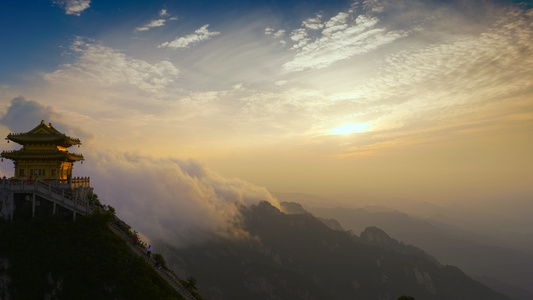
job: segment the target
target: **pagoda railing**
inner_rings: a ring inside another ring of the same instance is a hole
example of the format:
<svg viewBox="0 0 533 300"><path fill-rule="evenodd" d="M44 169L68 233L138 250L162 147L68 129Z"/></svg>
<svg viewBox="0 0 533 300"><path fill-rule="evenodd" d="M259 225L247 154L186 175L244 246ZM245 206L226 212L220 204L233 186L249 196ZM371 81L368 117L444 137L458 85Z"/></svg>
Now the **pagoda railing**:
<svg viewBox="0 0 533 300"><path fill-rule="evenodd" d="M92 208L89 204L88 199L75 199L71 192L74 185L85 187L89 182L88 177L82 180L78 178L72 179L70 181L75 180L74 184L70 183L67 181L63 184L58 180L53 183L42 182L40 179L32 180L28 180L9 178L9 179L5 178L0 178L0 188L13 193L33 193L58 204L70 210L78 213L84 215L90 214L92 212ZM70 188L65 188L66 186Z"/></svg>
<svg viewBox="0 0 533 300"><path fill-rule="evenodd" d="M70 184L71 188L75 188L82 187L86 188L90 187L90 177L75 177L70 180Z"/></svg>
<svg viewBox="0 0 533 300"><path fill-rule="evenodd" d="M73 177L75 178L67 179L22 179L10 178L8 179L4 178L0 180L7 180L14 184L24 183L30 185L35 182L44 183L48 185L51 185L56 188L61 189L77 189L78 187L89 188L90 186L90 177Z"/></svg>

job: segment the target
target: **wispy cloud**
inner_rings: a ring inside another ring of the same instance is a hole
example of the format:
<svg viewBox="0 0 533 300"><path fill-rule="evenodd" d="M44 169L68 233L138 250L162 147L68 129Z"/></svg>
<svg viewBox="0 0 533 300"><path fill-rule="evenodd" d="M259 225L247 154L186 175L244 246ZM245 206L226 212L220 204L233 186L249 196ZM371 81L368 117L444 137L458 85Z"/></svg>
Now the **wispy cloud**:
<svg viewBox="0 0 533 300"><path fill-rule="evenodd" d="M79 84L82 82L91 83L109 87L118 84L127 84L147 92L155 92L171 83L177 78L179 71L170 61L164 60L154 64L138 59L130 57L125 54L111 48L102 45L90 43L81 38L77 38L71 47L75 54L79 56L77 63L64 65L52 73L44 74L44 78L50 82L61 83L69 82Z"/></svg>
<svg viewBox="0 0 533 300"><path fill-rule="evenodd" d="M267 35L271 36L276 39L282 44L285 45L286 43L286 41L284 39L284 38L286 34L286 30L282 29L276 30L270 27L266 27L268 28L265 28L265 35Z"/></svg>
<svg viewBox="0 0 533 300"><path fill-rule="evenodd" d="M147 31L152 28L156 27L160 27L165 25L166 20L164 19L156 19L158 20L153 20L149 23L143 26L139 27L136 28L136 31Z"/></svg>
<svg viewBox="0 0 533 300"><path fill-rule="evenodd" d="M165 25L166 21L170 20L171 21L179 19L176 17L171 17L166 9L162 9L159 13L159 19L155 19L144 25L136 28L135 31L139 32L140 31L147 31L153 28L157 27L161 27Z"/></svg>
<svg viewBox="0 0 533 300"><path fill-rule="evenodd" d="M191 45L199 43L199 42L211 39L212 37L220 34L220 32L210 32L208 29L209 24L207 24L196 30L193 34L185 35L187 36L177 38L170 42L166 42L159 45L159 48L172 48L176 49L181 48L186 48Z"/></svg>
<svg viewBox="0 0 533 300"><path fill-rule="evenodd" d="M53 4L54 3L58 5L66 11L64 12L68 15L73 15L80 16L82 12L90 7L91 0L53 0Z"/></svg>
<svg viewBox="0 0 533 300"><path fill-rule="evenodd" d="M383 45L387 44L405 35L405 32L390 30L378 27L379 18L374 16L362 15L354 16L355 10L351 9L347 12L341 12L336 15L325 22L321 23L319 18L309 19L303 22L302 27L297 29L293 30L290 37L294 43L293 47L297 52L293 60L288 62L283 65L284 69L288 71L300 71L306 69L318 69L326 67L338 61L344 60L353 56L366 53L376 49ZM317 37L316 33L309 34L309 30L321 32Z"/></svg>

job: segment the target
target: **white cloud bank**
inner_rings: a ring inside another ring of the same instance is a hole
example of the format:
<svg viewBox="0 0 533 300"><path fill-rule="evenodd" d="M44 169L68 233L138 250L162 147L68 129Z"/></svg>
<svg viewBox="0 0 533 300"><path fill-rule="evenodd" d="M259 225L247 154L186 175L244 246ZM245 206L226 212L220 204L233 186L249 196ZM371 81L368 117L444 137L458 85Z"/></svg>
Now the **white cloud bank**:
<svg viewBox="0 0 533 300"><path fill-rule="evenodd" d="M186 48L191 45L199 43L199 42L211 39L212 37L220 34L220 32L210 32L208 29L209 24L207 24L202 26L202 27L198 29L192 34L187 35L183 37L176 38L176 39L170 42L166 42L159 45L159 48L171 48L175 49L182 48Z"/></svg>
<svg viewBox="0 0 533 300"><path fill-rule="evenodd" d="M265 199L279 208L279 202L263 187L257 186L236 178L228 179L210 170L208 166L197 161L172 158L162 158L158 159L129 153L95 153L86 154L86 165L90 165L89 170L95 191L103 202L111 205L116 208L119 216L153 240L163 240L177 246L200 241L209 235L213 234L231 237L247 236L238 226L240 218L239 206L254 204Z"/></svg>
<svg viewBox="0 0 533 300"><path fill-rule="evenodd" d="M56 0L52 3L56 4L65 10L66 15L73 15L80 16L82 12L90 7L91 0Z"/></svg>

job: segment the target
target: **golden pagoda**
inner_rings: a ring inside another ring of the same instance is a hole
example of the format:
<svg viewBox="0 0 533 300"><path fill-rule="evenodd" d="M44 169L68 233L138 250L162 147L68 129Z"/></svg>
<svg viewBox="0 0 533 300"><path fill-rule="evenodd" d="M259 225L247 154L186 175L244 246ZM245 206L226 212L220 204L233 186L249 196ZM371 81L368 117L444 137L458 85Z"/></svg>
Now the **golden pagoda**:
<svg viewBox="0 0 533 300"><path fill-rule="evenodd" d="M23 146L21 150L3 151L0 155L3 158L13 160L15 169L14 179L38 179L42 182L47 182L58 181L62 183L68 182L72 177L72 172L73 164L77 161L83 161L84 157L80 154L70 153L67 149L72 146L82 144L79 139L70 137L60 132L53 127L52 124L46 125L43 119L38 126L26 133L11 133L7 136L6 140L15 142Z"/></svg>

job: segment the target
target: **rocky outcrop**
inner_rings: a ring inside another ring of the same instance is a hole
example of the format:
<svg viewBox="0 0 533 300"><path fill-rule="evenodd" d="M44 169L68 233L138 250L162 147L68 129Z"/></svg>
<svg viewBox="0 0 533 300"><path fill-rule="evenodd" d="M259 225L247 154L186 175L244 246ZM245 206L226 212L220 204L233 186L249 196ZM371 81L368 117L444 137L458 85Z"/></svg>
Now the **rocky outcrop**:
<svg viewBox="0 0 533 300"><path fill-rule="evenodd" d="M309 212L305 210L301 204L293 202L282 202L280 203L281 209L281 211L286 214L305 214Z"/></svg>

